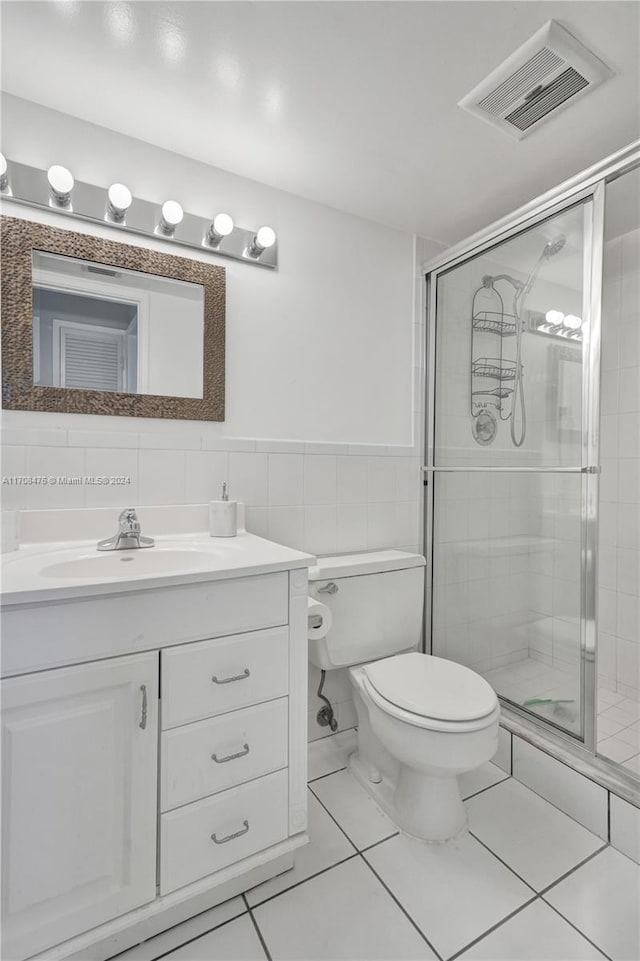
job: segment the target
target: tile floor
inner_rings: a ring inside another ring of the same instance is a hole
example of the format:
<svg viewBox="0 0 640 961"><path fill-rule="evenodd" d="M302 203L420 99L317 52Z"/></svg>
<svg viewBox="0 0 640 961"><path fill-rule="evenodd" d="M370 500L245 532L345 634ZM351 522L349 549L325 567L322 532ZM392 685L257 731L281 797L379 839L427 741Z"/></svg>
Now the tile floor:
<svg viewBox="0 0 640 961"><path fill-rule="evenodd" d="M252 959L326 961L409 961L413 959L490 959L494 961L586 961L592 959L635 961L640 957L640 867L491 763L461 779L469 821L469 832L448 845L428 845L403 836L344 768L355 741L355 732L349 731L309 745L309 845L297 852L295 868L118 956L116 961L248 961Z"/></svg>
<svg viewBox="0 0 640 961"><path fill-rule="evenodd" d="M579 684L577 673L549 665L535 658L526 658L503 667L484 671L483 675L501 695L520 705L529 698L549 698L573 701L573 704L543 705L533 708L535 713L577 730L579 718L578 710ZM600 687L598 693L598 710L597 725L599 754L620 764L640 776L640 702Z"/></svg>

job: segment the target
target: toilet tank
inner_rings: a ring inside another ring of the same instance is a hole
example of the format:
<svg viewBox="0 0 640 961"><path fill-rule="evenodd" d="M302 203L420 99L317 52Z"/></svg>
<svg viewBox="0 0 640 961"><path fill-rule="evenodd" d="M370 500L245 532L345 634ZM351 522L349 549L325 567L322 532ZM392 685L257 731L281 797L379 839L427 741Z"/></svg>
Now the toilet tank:
<svg viewBox="0 0 640 961"><path fill-rule="evenodd" d="M425 560L423 556L392 550L321 558L309 572L309 594L329 607L332 615L332 626L324 638L309 638L309 658L314 665L325 670L349 666L415 649L420 645L422 631Z"/></svg>

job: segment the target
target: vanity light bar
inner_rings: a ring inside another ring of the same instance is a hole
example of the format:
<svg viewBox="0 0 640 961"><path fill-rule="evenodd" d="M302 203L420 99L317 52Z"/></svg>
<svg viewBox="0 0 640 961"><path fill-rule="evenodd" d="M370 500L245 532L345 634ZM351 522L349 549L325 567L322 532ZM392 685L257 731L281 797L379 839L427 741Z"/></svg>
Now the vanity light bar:
<svg viewBox="0 0 640 961"><path fill-rule="evenodd" d="M66 168L55 165L45 170L1 158L0 170L0 199L39 208L52 209L63 214L95 223L106 224L118 230L163 240L171 244L208 251L215 255L273 269L277 268L277 240L273 229L265 226L252 230L236 226L229 214L219 213L212 219L186 213L177 201L171 199L159 204L132 197L128 188L122 184L112 184L108 189L76 180Z"/></svg>

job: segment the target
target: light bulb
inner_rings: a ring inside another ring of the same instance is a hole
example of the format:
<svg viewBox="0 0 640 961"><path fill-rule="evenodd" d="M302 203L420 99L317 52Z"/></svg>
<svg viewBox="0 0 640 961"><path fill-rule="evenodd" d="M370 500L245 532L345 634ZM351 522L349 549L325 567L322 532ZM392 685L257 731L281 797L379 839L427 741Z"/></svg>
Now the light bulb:
<svg viewBox="0 0 640 961"><path fill-rule="evenodd" d="M276 237L275 231L270 226L261 226L257 232L256 237L256 245L264 249L271 247L275 243Z"/></svg>
<svg viewBox="0 0 640 961"><path fill-rule="evenodd" d="M554 309L546 311L545 317L546 321L550 324L554 326L558 326L562 323L564 319L564 315L562 311Z"/></svg>
<svg viewBox="0 0 640 961"><path fill-rule="evenodd" d="M108 189L108 200L109 212L115 220L119 220L123 219L132 202L132 195L130 191L124 184L118 183L114 183Z"/></svg>
<svg viewBox="0 0 640 961"><path fill-rule="evenodd" d="M215 245L219 244L223 238L231 234L234 228L234 222L231 216L225 213L218 213L209 228L206 240L211 244Z"/></svg>
<svg viewBox="0 0 640 961"><path fill-rule="evenodd" d="M66 168L60 165L52 165L48 170L47 177L52 197L55 202L59 205L64 206L69 203L74 185L74 178L70 171Z"/></svg>
<svg viewBox="0 0 640 961"><path fill-rule="evenodd" d="M162 205L161 214L160 229L165 233L170 235L174 232L176 227L180 224L184 216L182 206L174 200L168 200Z"/></svg>
<svg viewBox="0 0 640 961"><path fill-rule="evenodd" d="M575 315L569 314L564 317L563 322L564 326L570 329L575 330L579 329L582 325L582 319Z"/></svg>
<svg viewBox="0 0 640 961"><path fill-rule="evenodd" d="M264 250L270 247L275 243L276 237L275 231L270 227L265 225L260 227L253 238L247 250L248 256L258 257L262 254Z"/></svg>
<svg viewBox="0 0 640 961"><path fill-rule="evenodd" d="M0 190L5 190L8 185L7 163L6 159L2 153L0 153Z"/></svg>

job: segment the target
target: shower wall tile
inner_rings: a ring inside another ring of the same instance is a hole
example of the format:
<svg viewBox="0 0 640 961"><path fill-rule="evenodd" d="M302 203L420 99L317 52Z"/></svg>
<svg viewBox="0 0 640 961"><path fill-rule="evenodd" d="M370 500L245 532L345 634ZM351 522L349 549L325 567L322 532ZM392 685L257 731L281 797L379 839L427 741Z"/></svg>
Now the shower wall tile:
<svg viewBox="0 0 640 961"><path fill-rule="evenodd" d="M640 809L615 795L611 795L610 809L611 827L611 845L628 857L640 864Z"/></svg>

